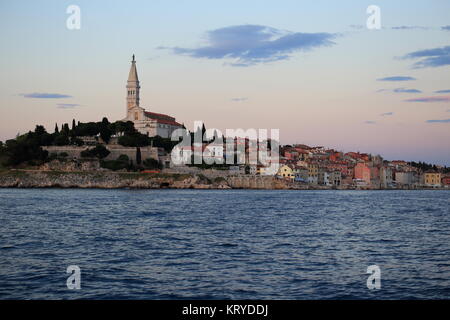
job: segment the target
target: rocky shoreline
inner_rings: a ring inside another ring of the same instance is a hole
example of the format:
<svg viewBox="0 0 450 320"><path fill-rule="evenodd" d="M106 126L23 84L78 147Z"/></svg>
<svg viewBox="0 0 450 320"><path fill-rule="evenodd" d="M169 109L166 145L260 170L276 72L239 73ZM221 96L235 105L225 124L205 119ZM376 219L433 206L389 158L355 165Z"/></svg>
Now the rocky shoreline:
<svg viewBox="0 0 450 320"><path fill-rule="evenodd" d="M273 190L331 190L331 187L305 185L301 185L271 176L230 175L226 176L220 176L197 173L146 173L124 172L115 172L106 170L82 171L33 170L13 170L8 170L0 171L0 188L71 188L94 189L250 189ZM340 188L337 190L348 190L351 188ZM435 190L445 188L435 188Z"/></svg>
<svg viewBox="0 0 450 320"><path fill-rule="evenodd" d="M201 174L180 174L158 173L140 173L97 171L88 172L84 171L75 172L57 171L21 170L9 170L0 172L0 188L91 188L114 189L159 189L163 188L178 189L290 189L291 187L283 181L272 177L244 177L234 176L210 178Z"/></svg>

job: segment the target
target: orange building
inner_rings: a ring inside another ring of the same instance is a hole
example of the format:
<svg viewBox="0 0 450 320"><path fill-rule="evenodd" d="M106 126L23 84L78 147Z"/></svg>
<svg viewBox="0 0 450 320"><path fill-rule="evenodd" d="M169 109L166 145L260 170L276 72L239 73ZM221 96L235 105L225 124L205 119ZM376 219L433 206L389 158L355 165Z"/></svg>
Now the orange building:
<svg viewBox="0 0 450 320"><path fill-rule="evenodd" d="M446 186L450 186L450 176L446 176L442 178L442 185Z"/></svg>

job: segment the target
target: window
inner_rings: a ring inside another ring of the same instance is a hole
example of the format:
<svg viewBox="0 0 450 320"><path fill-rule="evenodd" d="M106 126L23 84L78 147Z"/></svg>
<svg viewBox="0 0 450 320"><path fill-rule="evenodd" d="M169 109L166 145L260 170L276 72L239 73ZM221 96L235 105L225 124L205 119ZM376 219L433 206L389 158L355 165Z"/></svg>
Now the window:
<svg viewBox="0 0 450 320"><path fill-rule="evenodd" d="M138 120L138 112L135 112L135 118L134 116L135 120Z"/></svg>

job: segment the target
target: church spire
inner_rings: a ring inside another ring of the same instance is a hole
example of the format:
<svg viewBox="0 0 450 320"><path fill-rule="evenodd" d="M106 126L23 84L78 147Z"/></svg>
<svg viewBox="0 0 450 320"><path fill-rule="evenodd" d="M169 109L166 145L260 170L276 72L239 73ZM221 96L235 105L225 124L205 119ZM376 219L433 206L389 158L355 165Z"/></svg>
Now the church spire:
<svg viewBox="0 0 450 320"><path fill-rule="evenodd" d="M140 86L137 71L135 57L135 55L133 54L131 63L131 67L129 73L127 84L126 89L127 87L127 110L136 106L139 107L139 102L140 98L139 96Z"/></svg>
<svg viewBox="0 0 450 320"><path fill-rule="evenodd" d="M139 81L138 78L136 66L135 55L133 54L131 63L132 63L129 74L128 81L129 82L137 82Z"/></svg>

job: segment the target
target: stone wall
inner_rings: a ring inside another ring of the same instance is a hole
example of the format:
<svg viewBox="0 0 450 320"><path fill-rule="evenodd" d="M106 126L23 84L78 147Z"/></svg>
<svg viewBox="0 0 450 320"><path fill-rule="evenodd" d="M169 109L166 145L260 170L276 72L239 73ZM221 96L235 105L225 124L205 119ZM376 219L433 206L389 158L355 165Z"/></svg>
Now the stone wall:
<svg viewBox="0 0 450 320"><path fill-rule="evenodd" d="M82 151L92 148L92 146L46 146L42 148L50 153L48 154L55 153L59 154L64 152L68 154L68 159L72 158L80 159ZM128 156L131 160L136 161L136 148L132 147L125 147L118 145L106 145L106 148L111 152L104 160L116 160L119 156L123 154ZM153 147L141 147L141 157L142 161L148 158L159 160L158 155L158 149Z"/></svg>
<svg viewBox="0 0 450 320"><path fill-rule="evenodd" d="M289 184L287 181L278 179L272 176L252 176L246 175L244 176L235 176L227 177L226 181L231 188L238 189L289 189Z"/></svg>
<svg viewBox="0 0 450 320"><path fill-rule="evenodd" d="M163 172L171 174L201 174L209 178L224 177L235 175L236 175L236 173L229 170L206 169L201 169L196 167L182 166L176 166L178 167L174 167L166 169L165 168Z"/></svg>

